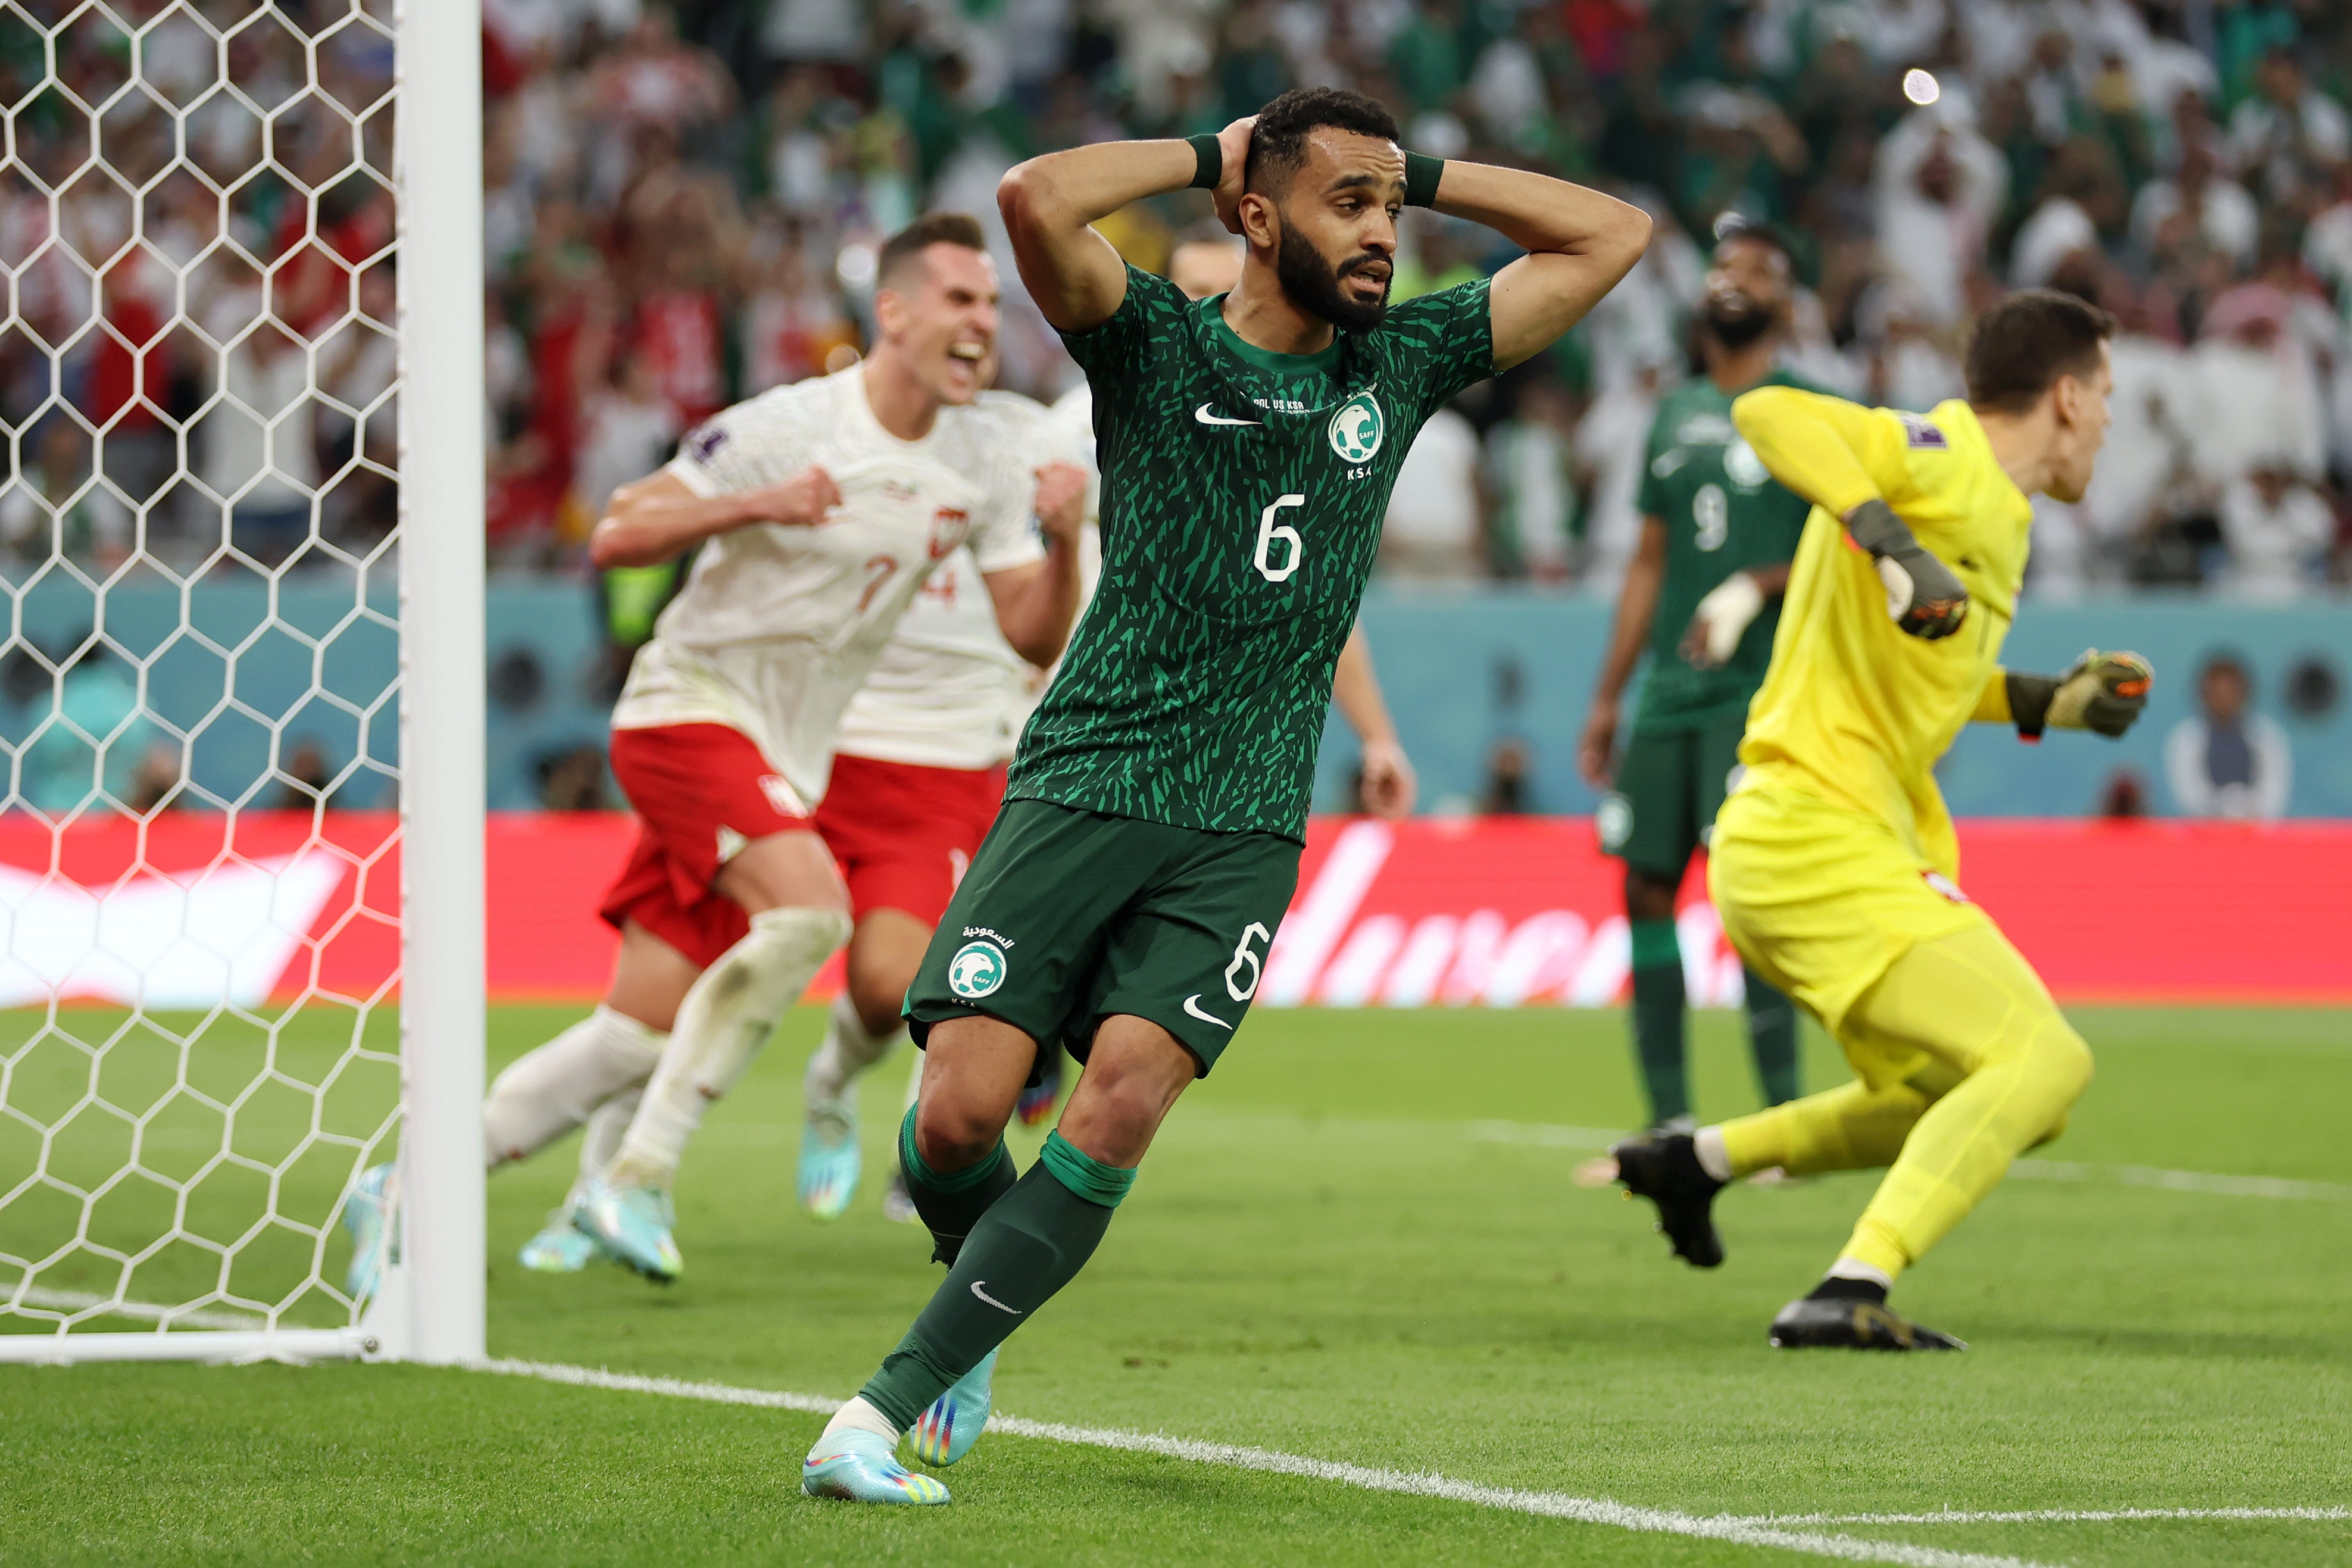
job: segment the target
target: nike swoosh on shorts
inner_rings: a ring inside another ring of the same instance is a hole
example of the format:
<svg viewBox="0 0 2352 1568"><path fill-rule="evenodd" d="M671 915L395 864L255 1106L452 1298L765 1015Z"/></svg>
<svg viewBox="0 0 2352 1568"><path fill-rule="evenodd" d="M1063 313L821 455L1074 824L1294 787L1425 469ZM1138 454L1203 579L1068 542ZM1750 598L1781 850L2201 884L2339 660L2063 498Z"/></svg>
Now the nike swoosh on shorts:
<svg viewBox="0 0 2352 1568"><path fill-rule="evenodd" d="M1187 997L1183 1004L1183 1011L1191 1016L1209 1022L1230 1031L1234 1026L1207 1013L1198 1005L1200 994L1196 993Z"/></svg>
<svg viewBox="0 0 2352 1568"><path fill-rule="evenodd" d="M1260 421L1225 416L1211 413L1211 405L1204 403L1195 409L1195 419L1203 425L1221 426L1261 426Z"/></svg>
<svg viewBox="0 0 2352 1568"><path fill-rule="evenodd" d="M974 1281L970 1288L972 1294L984 1303L1013 1315L1023 1315L1021 1310L1012 1308L988 1295L982 1289L983 1281Z"/></svg>

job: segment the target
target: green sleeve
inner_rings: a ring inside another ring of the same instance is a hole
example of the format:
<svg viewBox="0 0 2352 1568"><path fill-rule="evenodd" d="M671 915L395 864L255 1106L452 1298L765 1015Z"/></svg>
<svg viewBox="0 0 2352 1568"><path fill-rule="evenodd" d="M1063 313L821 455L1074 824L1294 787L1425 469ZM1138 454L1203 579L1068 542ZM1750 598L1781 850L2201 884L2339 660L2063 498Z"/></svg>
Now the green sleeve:
<svg viewBox="0 0 2352 1568"><path fill-rule="evenodd" d="M1661 453L1661 439L1668 424L1666 409L1663 401L1654 419L1643 450L1643 464L1635 500L1637 510L1645 517L1667 518L1668 509L1663 480L1657 469L1657 460Z"/></svg>
<svg viewBox="0 0 2352 1568"><path fill-rule="evenodd" d="M1108 393L1118 390L1142 367L1153 323L1170 310L1181 310L1183 296L1164 279L1129 264L1127 268L1127 291L1117 310L1102 322L1083 331L1060 333L1067 351L1088 376L1099 412Z"/></svg>
<svg viewBox="0 0 2352 1568"><path fill-rule="evenodd" d="M1387 345L1394 395L1413 410L1413 429L1465 388L1495 374L1488 279L1480 279L1408 300L1389 310L1381 336Z"/></svg>

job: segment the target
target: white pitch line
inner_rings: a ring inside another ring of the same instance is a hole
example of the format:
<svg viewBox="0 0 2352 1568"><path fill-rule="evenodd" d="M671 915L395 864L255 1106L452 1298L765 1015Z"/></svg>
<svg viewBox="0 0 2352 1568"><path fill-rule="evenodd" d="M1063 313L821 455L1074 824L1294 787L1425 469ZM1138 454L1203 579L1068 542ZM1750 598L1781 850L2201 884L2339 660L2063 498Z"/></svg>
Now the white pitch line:
<svg viewBox="0 0 2352 1568"><path fill-rule="evenodd" d="M2179 1509L2060 1510L1977 1511L1950 1510L1913 1513L1820 1513L1791 1515L1738 1516L1745 1522L1774 1526L1836 1524L1964 1524L2010 1522L2055 1523L2146 1521L2326 1521L2352 1520L2352 1507L2316 1507Z"/></svg>
<svg viewBox="0 0 2352 1568"><path fill-rule="evenodd" d="M1559 1494L1490 1487L1436 1475L1349 1465L1259 1448L1114 1429L1089 1428L999 1415L992 1416L987 1429L1005 1435L1334 1482L1364 1489L1421 1497L1633 1531L1664 1533L1904 1568L2045 1568L2029 1560L1815 1532L1733 1517L1706 1517ZM633 1374L565 1364L498 1360L476 1364L480 1370L566 1384L734 1405L829 1415L841 1401L822 1396Z"/></svg>
<svg viewBox="0 0 2352 1568"><path fill-rule="evenodd" d="M2114 1166L2022 1158L2012 1164L2011 1174L2029 1179L2101 1183L2212 1194L2290 1200L2352 1201L2352 1184L2211 1173L2128 1165Z"/></svg>
<svg viewBox="0 0 2352 1568"><path fill-rule="evenodd" d="M2352 1201L2352 1184L2175 1170L2135 1165L2112 1165L2024 1158L2013 1162L2010 1173L2021 1179L2104 1184L2220 1195L2303 1201ZM1464 1124L1473 1142L1593 1150L1604 1149L1633 1133L1576 1126L1481 1121Z"/></svg>

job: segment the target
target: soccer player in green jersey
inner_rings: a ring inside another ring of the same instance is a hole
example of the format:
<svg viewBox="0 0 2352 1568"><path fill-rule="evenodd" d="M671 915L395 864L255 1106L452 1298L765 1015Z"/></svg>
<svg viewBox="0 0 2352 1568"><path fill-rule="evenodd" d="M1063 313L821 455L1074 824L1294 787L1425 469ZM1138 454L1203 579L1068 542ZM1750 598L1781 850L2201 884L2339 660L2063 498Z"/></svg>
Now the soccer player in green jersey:
<svg viewBox="0 0 2352 1568"><path fill-rule="evenodd" d="M1089 377L1101 470L1102 575L1093 602L1013 762L1006 805L942 920L905 1008L926 1063L920 1098L900 1137L910 1194L950 1273L910 1331L809 1452L803 1484L810 1494L879 1502L945 1502L945 1487L897 1461L901 1435L931 1465L960 1459L985 1421L995 1348L1075 1275L1097 1246L1160 1121L1186 1085L1211 1069L1245 1012L1295 886L1317 746L1399 464L1423 421L1462 389L1550 345L1628 270L1647 245L1648 218L1625 204L1539 174L1406 154L1386 110L1351 92L1289 92L1213 138L1098 144L1037 157L1007 174L999 195L1025 284ZM1213 190L1220 217L1248 244L1242 280L1230 293L1192 302L1165 280L1126 265L1090 225L1130 203L1191 184ZM1495 276L1387 308L1399 209L1411 203L1487 224L1528 253ZM1045 1040L1057 1037L1087 1065L1036 1165L1017 1177L1000 1136Z"/></svg>
<svg viewBox="0 0 2352 1568"><path fill-rule="evenodd" d="M1625 574L1612 638L1578 752L1580 772L1604 795L1595 819L1604 849L1625 861L1625 903L1631 930L1633 1041L1654 1127L1693 1131L1685 1061L1685 984L1674 901L1692 856L1705 845L1736 763L1748 704L1769 664L1780 599L1810 505L1773 479L1730 421L1732 400L1760 384L1804 384L1774 366L1776 345L1791 301L1790 254L1770 228L1726 223L1710 263L1698 321L1704 372L1664 396L1651 428L1638 503L1643 518L1638 550ZM1748 1023L1756 1068L1769 1104L1798 1096L1796 1015L1789 1000L1751 971L1745 975ZM1646 647L1650 660L1630 739L1617 754L1622 694ZM1596 1184L1614 1179L1613 1166L1579 1176Z"/></svg>

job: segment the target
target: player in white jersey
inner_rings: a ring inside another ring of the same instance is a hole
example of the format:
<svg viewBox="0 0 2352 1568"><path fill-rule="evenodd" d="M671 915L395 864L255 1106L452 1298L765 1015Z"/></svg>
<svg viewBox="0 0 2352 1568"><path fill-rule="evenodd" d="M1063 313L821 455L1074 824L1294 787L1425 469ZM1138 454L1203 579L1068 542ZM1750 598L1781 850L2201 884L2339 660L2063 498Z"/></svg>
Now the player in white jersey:
<svg viewBox="0 0 2352 1568"><path fill-rule="evenodd" d="M1068 466L1034 470L997 419L973 407L994 342L1000 289L976 222L961 215L932 215L886 243L878 258L876 347L861 366L768 393L722 413L690 435L668 468L616 493L591 543L599 566L656 563L700 545L692 574L636 660L614 715L613 771L642 818L639 844L600 912L623 933L613 980L596 1013L500 1073L485 1107L486 1156L492 1167L539 1149L600 1108L598 1175L569 1205L572 1225L608 1254L656 1279L680 1272L666 1194L702 1110L736 1083L786 1007L851 931L847 893L811 818L827 786L834 737L843 711L877 662L907 606L941 563L967 549L1004 641L1028 659L1049 663L1066 644L1080 592L1073 527L1034 531L1031 512L1069 518L1084 475ZM630 1092L643 1084L642 1100L623 1127Z"/></svg>
<svg viewBox="0 0 2352 1568"><path fill-rule="evenodd" d="M861 1168L854 1095L856 1078L890 1054L907 1033L898 1010L940 916L1002 801L1004 766L1046 676L1013 653L952 572L943 569L919 598L844 721L835 767L842 784L817 812L817 825L847 874L856 926L849 949L848 981L803 1080L806 1117L797 1184L803 1205L822 1218L836 1217L853 1198ZM1365 804L1386 817L1411 811L1415 784L1375 679L1361 633L1350 638L1335 677L1334 698L1361 744ZM1032 461L1076 463L1089 475L1080 567L1089 594L1100 550L1094 530L1094 437L1085 384L1048 409L1015 393L983 392L980 402L1024 433ZM1171 258L1169 279L1194 299L1230 290L1240 278L1240 246L1222 237L1179 244ZM1020 1100L1019 1115L1032 1125L1050 1111L1058 1080L1059 1050L1040 1053L1039 1080ZM912 1220L914 1212L895 1183L885 1211ZM917 1056L907 1088L909 1107L920 1085L923 1058Z"/></svg>
<svg viewBox="0 0 2352 1568"><path fill-rule="evenodd" d="M797 1185L803 1205L819 1218L837 1218L854 1196L861 1168L854 1081L906 1037L898 1010L932 931L1003 802L1005 763L1045 678L1044 672L1012 649L989 613L969 555L961 552L934 574L843 719L835 762L836 784L814 820L845 876L855 921L842 993L835 997L824 1039L810 1058L804 1081L806 1118ZM980 405L1003 422L1032 462L1088 465L1091 458L1035 401L1007 392L983 392ZM1099 561L1090 530L1079 535L1082 584L1090 585L1089 560ZM1055 1090L1047 1084L1024 1100L1034 1118L1051 1107ZM1072 489L1070 527L1084 514L1086 492Z"/></svg>

